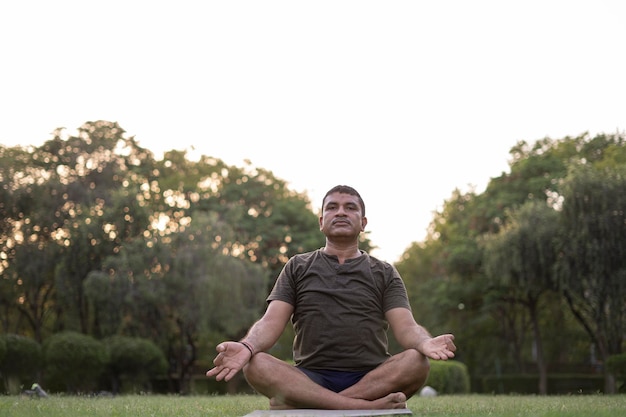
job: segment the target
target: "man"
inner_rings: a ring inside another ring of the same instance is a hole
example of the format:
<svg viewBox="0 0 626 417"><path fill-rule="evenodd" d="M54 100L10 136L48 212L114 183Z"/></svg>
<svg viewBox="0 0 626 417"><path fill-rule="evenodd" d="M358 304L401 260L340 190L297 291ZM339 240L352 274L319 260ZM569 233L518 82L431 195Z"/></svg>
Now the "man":
<svg viewBox="0 0 626 417"><path fill-rule="evenodd" d="M433 337L413 319L403 281L393 266L368 255L358 247L359 236L367 224L364 202L358 192L350 186L339 185L328 191L322 202L322 213L319 219L320 229L326 237L325 247L312 252L293 256L284 267L267 299L268 305L263 317L254 324L241 342L223 342L218 345L213 367L206 376L228 381L241 369L250 385L258 392L270 398L270 409L314 408L321 409L383 409L406 408L406 400L416 393L426 381L429 371L428 359L445 360L455 357L454 335L448 334ZM295 367L266 353L277 341L290 319L295 329L294 350ZM404 350L392 357L388 352L386 331L389 327Z"/></svg>

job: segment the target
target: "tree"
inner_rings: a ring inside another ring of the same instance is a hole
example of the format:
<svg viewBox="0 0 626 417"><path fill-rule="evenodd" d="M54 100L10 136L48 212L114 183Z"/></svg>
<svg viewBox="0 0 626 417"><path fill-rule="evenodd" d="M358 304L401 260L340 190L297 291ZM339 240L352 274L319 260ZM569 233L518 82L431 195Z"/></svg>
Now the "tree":
<svg viewBox="0 0 626 417"><path fill-rule="evenodd" d="M440 332L452 332L465 342L463 352L458 352L473 374L496 372L506 371L510 368L524 371L524 359L528 354L524 342L527 330L531 328L527 309L516 303L503 303L501 291L487 291L491 284L485 270L485 256L483 242L487 236L497 233L512 221L512 214L529 201L542 203L559 210L563 203L562 182L572 167L583 165L615 167L626 162L626 148L623 134L590 136L585 134L558 140L545 138L533 144L523 141L511 148L510 171L491 179L484 192L455 190L435 214L426 241L412 244L397 265L409 287L418 287L414 300L422 321L431 321L437 326L432 330ZM544 339L546 351L554 360L588 355L588 349L580 340L580 331L562 306L563 300L547 292L539 318L541 325L555 334L554 338ZM501 357L508 352L516 352L513 360ZM554 316L559 318L561 326L554 325ZM424 267L425 263L431 263L433 268Z"/></svg>
<svg viewBox="0 0 626 417"><path fill-rule="evenodd" d="M490 318L484 308L485 285L481 276L481 249L477 237L481 235L482 212L477 195L473 190L464 193L457 189L434 216L429 229L429 233L425 241L411 246L396 265L406 284L415 318L433 333L454 333L463 346L458 352L457 358L468 366L473 374L489 373L493 368L495 359L506 351L499 339L500 333L496 322Z"/></svg>
<svg viewBox="0 0 626 417"><path fill-rule="evenodd" d="M502 302L522 305L528 312L533 333L539 377L539 394L547 395L547 365L545 360L540 325L540 303L542 295L547 291L556 291L556 280L553 272L557 257L556 250L558 231L558 213L544 202L531 200L514 213L508 224L501 228L498 234L486 239L484 258L484 265L487 277L491 283L491 291L497 293Z"/></svg>
<svg viewBox="0 0 626 417"><path fill-rule="evenodd" d="M82 286L82 282L91 270L99 269L103 258L116 250L129 236L145 229L145 225L138 225L142 219L126 209L136 207L132 204L125 207L113 206L116 220L111 220L113 213L109 208L114 201L113 194L130 184L143 182L152 172L150 168L151 154L138 146L133 138L128 138L116 122L97 121L86 123L79 128L78 135L63 139L61 129L56 131L53 138L38 148L2 148L0 154L0 180L2 184L0 211L3 216L0 229L0 268L10 272L2 286L10 290L6 298L2 298L3 306L12 312L18 311L27 318L33 333L40 337L43 316L56 316L56 329L68 327L87 332L88 319ZM27 265L17 257L35 255L34 260ZM16 323L19 317L11 313L6 316ZM52 301L52 292L58 296ZM104 213L109 213L109 218L104 217Z"/></svg>
<svg viewBox="0 0 626 417"><path fill-rule="evenodd" d="M33 159L33 149L0 147L0 274L3 278L0 282L0 303L3 310L2 319L2 326L7 333L25 333L33 336L40 342L44 336L42 332L45 319L49 316L53 294L52 276L51 272L58 258L60 248L51 237L58 199L59 187L47 182L49 176L38 160Z"/></svg>
<svg viewBox="0 0 626 417"><path fill-rule="evenodd" d="M325 242L307 196L289 189L285 181L275 177L271 171L247 165L243 167L229 166L215 157L203 156L192 162L183 151L170 151L159 161L154 160L152 153L140 147L117 123L101 120L84 123L75 135L67 135L63 128L55 131L52 138L39 147L0 148L0 324L5 331L31 335L43 342L59 331L74 331L100 339L116 335L149 338L167 353L173 371L181 382L188 378L196 360L206 346L227 338L240 337L265 307L264 297L287 259L295 253L317 249ZM365 235L361 247L368 251L372 246Z"/></svg>
<svg viewBox="0 0 626 417"><path fill-rule="evenodd" d="M215 224L215 216L207 216L197 213L192 221L184 230L164 238L137 239L121 248L119 253L105 260L103 271L91 273L85 284L94 319L103 336L125 335L152 339L166 352L171 366L172 386L178 381L180 392L188 392L188 384L200 347L213 346L225 338L240 338L252 322L263 310L267 274L261 267L247 260L223 254L219 246L213 247L217 237L224 237L224 225Z"/></svg>
<svg viewBox="0 0 626 417"><path fill-rule="evenodd" d="M572 170L564 183L562 195L562 221L563 233L562 254L559 264L559 275L561 288L572 312L583 326L598 349L601 358L604 362L611 355L621 353L626 330L626 249L624 238L626 234L626 167L597 169L591 166L583 166ZM606 392L615 392L615 382L610 373L605 372Z"/></svg>
<svg viewBox="0 0 626 417"><path fill-rule="evenodd" d="M26 319L33 333L34 339L39 343L43 342L44 336L44 326L52 310L52 302L54 294L54 270L60 254L60 247L54 243L46 244L42 242L26 242L15 247L14 254L14 260L4 273L7 284L14 283L15 287L8 294L15 298L6 302L14 305L18 313Z"/></svg>

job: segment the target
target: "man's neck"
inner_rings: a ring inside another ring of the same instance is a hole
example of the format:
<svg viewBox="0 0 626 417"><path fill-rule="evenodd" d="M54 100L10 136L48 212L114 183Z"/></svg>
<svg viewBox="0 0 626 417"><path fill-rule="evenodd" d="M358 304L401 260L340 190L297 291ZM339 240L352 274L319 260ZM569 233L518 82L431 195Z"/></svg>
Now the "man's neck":
<svg viewBox="0 0 626 417"><path fill-rule="evenodd" d="M345 246L337 245L327 241L325 247L321 249L325 254L337 256L340 264L342 264L348 259L352 259L361 256L361 253L358 247L358 244L356 243Z"/></svg>

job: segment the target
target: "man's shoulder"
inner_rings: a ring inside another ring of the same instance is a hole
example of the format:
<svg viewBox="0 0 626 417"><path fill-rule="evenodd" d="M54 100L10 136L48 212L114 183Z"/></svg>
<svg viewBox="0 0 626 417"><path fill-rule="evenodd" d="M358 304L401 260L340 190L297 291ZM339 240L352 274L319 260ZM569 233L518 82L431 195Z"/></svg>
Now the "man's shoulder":
<svg viewBox="0 0 626 417"><path fill-rule="evenodd" d="M291 256L289 260L288 259L288 263L294 264L298 264L307 263L315 259L319 256L320 250L321 249L318 249L308 252L299 253Z"/></svg>
<svg viewBox="0 0 626 417"><path fill-rule="evenodd" d="M362 251L363 254L368 257L371 266L386 270L388 269L393 270L395 267L389 262L380 259L364 251Z"/></svg>

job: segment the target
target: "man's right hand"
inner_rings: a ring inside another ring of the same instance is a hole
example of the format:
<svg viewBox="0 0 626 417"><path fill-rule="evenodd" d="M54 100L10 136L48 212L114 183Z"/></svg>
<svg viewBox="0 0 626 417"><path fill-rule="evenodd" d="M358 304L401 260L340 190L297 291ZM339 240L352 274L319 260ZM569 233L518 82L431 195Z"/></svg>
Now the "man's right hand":
<svg viewBox="0 0 626 417"><path fill-rule="evenodd" d="M213 362L215 367L206 372L206 377L215 377L217 381L225 380L227 382L233 378L237 372L241 370L250 360L252 356L251 352L243 344L236 342L224 342L217 345L216 350L218 353Z"/></svg>

